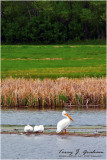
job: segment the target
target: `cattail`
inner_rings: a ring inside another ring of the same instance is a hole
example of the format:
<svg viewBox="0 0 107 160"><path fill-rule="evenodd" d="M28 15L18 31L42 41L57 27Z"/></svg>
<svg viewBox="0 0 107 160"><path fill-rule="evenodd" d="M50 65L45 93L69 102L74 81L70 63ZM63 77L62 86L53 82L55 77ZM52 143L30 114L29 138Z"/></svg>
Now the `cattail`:
<svg viewBox="0 0 107 160"><path fill-rule="evenodd" d="M106 78L91 78L77 79L59 78L55 80L47 79L42 80L38 79L32 80L34 79L26 79L22 78L14 79L10 77L11 78L1 80L1 102L2 106L22 106L37 107L37 106L41 107L50 106L48 107L64 106L67 104L65 103L70 103L72 105L105 105L106 103Z"/></svg>

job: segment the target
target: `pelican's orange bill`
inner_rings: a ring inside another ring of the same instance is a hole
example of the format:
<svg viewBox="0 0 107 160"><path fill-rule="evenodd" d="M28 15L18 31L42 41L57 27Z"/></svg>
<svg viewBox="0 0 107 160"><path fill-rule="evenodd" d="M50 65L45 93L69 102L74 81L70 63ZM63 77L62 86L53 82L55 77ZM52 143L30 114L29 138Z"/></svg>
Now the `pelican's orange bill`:
<svg viewBox="0 0 107 160"><path fill-rule="evenodd" d="M66 113L65 115L69 117L73 122L74 120Z"/></svg>

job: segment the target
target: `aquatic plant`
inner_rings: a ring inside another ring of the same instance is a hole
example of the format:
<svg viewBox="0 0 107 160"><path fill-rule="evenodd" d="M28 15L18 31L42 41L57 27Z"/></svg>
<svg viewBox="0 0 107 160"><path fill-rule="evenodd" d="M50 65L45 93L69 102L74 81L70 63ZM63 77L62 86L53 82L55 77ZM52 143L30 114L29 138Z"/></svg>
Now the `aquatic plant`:
<svg viewBox="0 0 107 160"><path fill-rule="evenodd" d="M2 107L5 106L14 106L18 107L22 106L35 107L57 107L66 106L67 104L76 105L105 105L106 103L106 78L91 78L77 79L59 78L54 80L50 79L46 79L42 80L38 79L27 79L21 78L15 79L11 77L10 78L1 80L1 103Z"/></svg>

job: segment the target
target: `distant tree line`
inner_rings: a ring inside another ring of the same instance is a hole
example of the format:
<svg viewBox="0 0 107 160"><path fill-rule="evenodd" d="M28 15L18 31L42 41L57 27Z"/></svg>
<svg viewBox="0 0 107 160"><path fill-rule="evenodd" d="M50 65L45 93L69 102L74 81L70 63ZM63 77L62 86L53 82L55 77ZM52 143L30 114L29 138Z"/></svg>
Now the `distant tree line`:
<svg viewBox="0 0 107 160"><path fill-rule="evenodd" d="M31 43L38 44L45 44L62 43L67 42L73 40L78 40L76 41L87 39L105 39L106 37L106 1L2 1L1 4L1 42L7 44L29 43L30 45Z"/></svg>

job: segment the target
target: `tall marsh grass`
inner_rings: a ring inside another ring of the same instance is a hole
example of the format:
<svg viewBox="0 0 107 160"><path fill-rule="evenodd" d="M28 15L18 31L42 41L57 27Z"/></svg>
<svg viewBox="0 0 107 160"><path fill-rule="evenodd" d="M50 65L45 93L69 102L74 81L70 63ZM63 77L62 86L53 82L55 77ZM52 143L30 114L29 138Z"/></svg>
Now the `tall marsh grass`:
<svg viewBox="0 0 107 160"><path fill-rule="evenodd" d="M37 107L47 107L45 106L51 107L55 107L66 106L67 103L70 103L72 105L105 105L106 103L106 78L91 78L77 79L59 78L55 80L47 79L42 80L38 79L32 80L34 79L27 79L21 78L17 79L10 78L1 80L1 105L4 106L14 106L18 107L22 106Z"/></svg>

